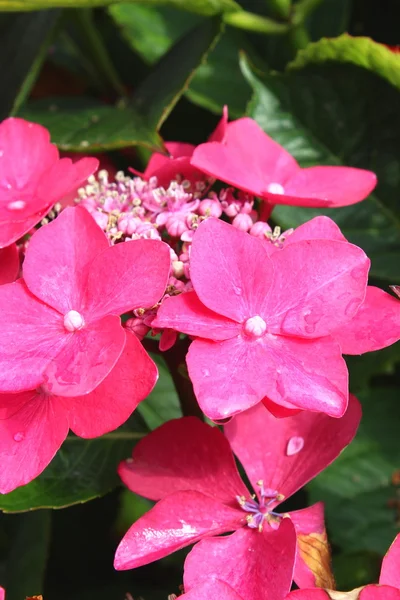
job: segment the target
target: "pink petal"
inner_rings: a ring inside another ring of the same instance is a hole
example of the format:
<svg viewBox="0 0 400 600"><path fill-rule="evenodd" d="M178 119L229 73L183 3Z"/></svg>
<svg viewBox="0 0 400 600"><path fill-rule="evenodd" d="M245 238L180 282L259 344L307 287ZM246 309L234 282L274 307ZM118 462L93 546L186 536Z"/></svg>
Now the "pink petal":
<svg viewBox="0 0 400 600"><path fill-rule="evenodd" d="M330 549L325 528L324 517L324 506L322 502L318 503L305 509L291 512L290 517L295 527L297 536L297 549L294 579L298 587L302 588L313 587L321 587L331 589L335 589L335 581L332 573Z"/></svg>
<svg viewBox="0 0 400 600"><path fill-rule="evenodd" d="M400 589L400 533L395 539L384 558L382 564L379 583L395 587Z"/></svg>
<svg viewBox="0 0 400 600"><path fill-rule="evenodd" d="M347 242L338 225L331 219L325 216L318 216L296 228L290 235L288 235L285 241L285 246L302 240L323 239L333 240Z"/></svg>
<svg viewBox="0 0 400 600"><path fill-rule="evenodd" d="M127 332L125 348L114 367L106 377L91 393L81 396L68 398L64 403L69 413L69 425L76 435L85 438L93 438L114 430L125 422L138 405L152 390L158 378L157 367L146 352L136 336Z"/></svg>
<svg viewBox="0 0 400 600"><path fill-rule="evenodd" d="M224 142L226 137L227 132L228 120L228 106L225 105L223 108L223 113L221 118L216 128L209 137L208 140L210 142Z"/></svg>
<svg viewBox="0 0 400 600"><path fill-rule="evenodd" d="M120 477L130 490L150 499L157 500L177 491L190 490L203 493L215 500L226 503L234 502L237 495L247 497L249 493L239 476L228 441L218 429L205 424L195 417L186 417L167 422L141 440L134 448L132 458L121 463L118 470Z"/></svg>
<svg viewBox="0 0 400 600"><path fill-rule="evenodd" d="M171 181L176 180L177 176L194 183L197 181L201 181L205 178L203 172L193 167L190 161L195 147L191 144L178 142L166 142L165 144L170 156L166 156L160 153L153 153L143 175L144 179L148 179L153 176L157 177L157 184L167 189Z"/></svg>
<svg viewBox="0 0 400 600"><path fill-rule="evenodd" d="M67 414L63 406L54 398L38 394L35 390L12 396L0 394L0 412L4 412L3 407L9 405L9 417L0 419L0 459L1 463L0 478L0 493L8 493L20 486L28 483L34 479L45 469L57 452L68 433L68 425ZM10 410L13 405L17 411Z"/></svg>
<svg viewBox="0 0 400 600"><path fill-rule="evenodd" d="M93 320L108 314L119 315L132 309L141 308L150 308L158 302L165 291L169 275L171 261L169 247L163 242L156 240L139 239L109 247L92 262L87 283L85 311L89 319Z"/></svg>
<svg viewBox="0 0 400 600"><path fill-rule="evenodd" d="M91 392L101 383L114 367L124 348L126 339L125 331L121 325L119 316L107 316L69 335L68 340L60 353L49 362L44 374L47 386L53 395L68 396L79 396Z"/></svg>
<svg viewBox="0 0 400 600"><path fill-rule="evenodd" d="M204 537L227 532L237 529L245 520L244 511L230 508L213 499L198 492L186 491L179 491L161 500L147 513L132 525L118 546L115 557L114 565L117 570L123 570L135 568L157 560L199 540Z"/></svg>
<svg viewBox="0 0 400 600"><path fill-rule="evenodd" d="M194 235L191 252L191 278L195 290L201 301L210 309L231 319L241 322L245 319L260 314L270 287L273 274L271 262L261 241L218 219L210 218L203 222Z"/></svg>
<svg viewBox="0 0 400 600"><path fill-rule="evenodd" d="M0 248L6 247L23 237L27 233L37 224L39 223L46 214L48 209L42 211L34 214L26 219L17 221L0 221Z"/></svg>
<svg viewBox="0 0 400 600"><path fill-rule="evenodd" d="M15 243L5 248L0 249L0 285L13 282L17 278L20 266L19 255L18 249Z"/></svg>
<svg viewBox="0 0 400 600"><path fill-rule="evenodd" d="M39 229L32 237L30 241L23 267L24 279L31 292L39 298L63 314L71 310L80 311L87 284L88 275L94 258L108 246L107 238L89 213L82 207L66 208L55 220Z"/></svg>
<svg viewBox="0 0 400 600"><path fill-rule="evenodd" d="M219 600L243 600L229 585L216 579L211 581L206 582L179 597L186 600L209 600L212 598L216 598Z"/></svg>
<svg viewBox="0 0 400 600"><path fill-rule="evenodd" d="M97 169L99 165L98 159L90 157L86 157L74 162L69 158L62 158L53 165L46 174L46 177L42 179L38 187L37 193L39 197L47 199L48 204L53 204L62 199L69 193L85 182L89 176L93 174Z"/></svg>
<svg viewBox="0 0 400 600"><path fill-rule="evenodd" d="M308 590L296 590L292 592L287 596L285 600L330 600L330 597L326 591L319 589L310 589Z"/></svg>
<svg viewBox="0 0 400 600"><path fill-rule="evenodd" d="M365 296L370 261L362 250L353 244L328 240L311 240L289 245L279 252L275 252L271 257L275 274L266 305L262 314L266 318L269 332L314 338L327 335L348 321L355 315Z"/></svg>
<svg viewBox="0 0 400 600"><path fill-rule="evenodd" d="M257 482L262 480L265 488L276 490L288 498L330 464L350 442L356 433L361 416L361 406L354 396L350 396L349 406L344 416L339 419L320 414L304 411L292 417L277 419L261 404L237 416L224 426L225 433L233 450L244 467L253 487L257 490ZM289 456L287 452L288 445L293 437L301 437L305 441L302 450Z"/></svg>
<svg viewBox="0 0 400 600"><path fill-rule="evenodd" d="M61 315L35 298L26 287L22 280L16 282L0 286L0 309L4 326L0 330L0 390L11 392L33 389L42 383L44 371L50 362L62 349L67 343L71 335L64 329Z"/></svg>
<svg viewBox="0 0 400 600"><path fill-rule="evenodd" d="M224 143L211 142L198 146L193 153L192 164L206 173L249 193L260 196L267 192L268 186L274 183L284 184L299 168L295 159L261 129L256 122L248 118L243 118L227 124Z"/></svg>
<svg viewBox="0 0 400 600"><path fill-rule="evenodd" d="M358 311L349 323L333 332L332 336L337 340L341 347L343 354L351 354L355 355L380 349L391 345L400 339L400 300L396 298L376 287L368 286L365 299Z"/></svg>
<svg viewBox="0 0 400 600"><path fill-rule="evenodd" d="M375 173L365 170L356 168L335 166L317 166L299 170L294 173L284 187L285 192L285 197L307 199L307 206L321 206L321 201L326 202L328 206L337 207L350 205L364 200L373 190L376 186L377 180ZM315 203L311 202L315 199Z"/></svg>
<svg viewBox="0 0 400 600"><path fill-rule="evenodd" d="M299 340L294 338L266 335L265 338L248 341L239 336L233 339L217 343L204 340L193 340L187 355L187 365L197 399L204 413L212 420L220 420L234 415L258 403L266 396L278 405L282 400L285 407L288 402L297 408L327 413L337 417L342 416L346 410L348 398L348 375L346 365L341 355L339 345L330 338L321 338L317 340Z"/></svg>
<svg viewBox="0 0 400 600"><path fill-rule="evenodd" d="M171 158L174 159L184 157L191 157L195 148L195 145L189 143L177 142L165 142L165 146L167 149Z"/></svg>
<svg viewBox="0 0 400 600"><path fill-rule="evenodd" d="M212 578L216 578L227 583L244 599L259 600L283 600L290 589L292 581L296 542L295 531L290 519L284 519L276 532L269 529L260 532L245 527L226 537L205 539L195 546L185 561L184 580L185 589L190 590Z"/></svg>
<svg viewBox="0 0 400 600"><path fill-rule="evenodd" d="M5 600L5 589L2 587L0 587L0 600Z"/></svg>
<svg viewBox="0 0 400 600"><path fill-rule="evenodd" d="M160 328L170 328L186 334L214 340L220 340L229 339L239 334L241 330L241 326L237 323L210 310L200 301L195 292L186 292L174 297L166 298L161 305L158 311L155 319L152 323L153 327Z"/></svg>
<svg viewBox="0 0 400 600"><path fill-rule="evenodd" d="M359 596L359 600L400 600L400 590L384 585L369 585L362 590Z"/></svg>

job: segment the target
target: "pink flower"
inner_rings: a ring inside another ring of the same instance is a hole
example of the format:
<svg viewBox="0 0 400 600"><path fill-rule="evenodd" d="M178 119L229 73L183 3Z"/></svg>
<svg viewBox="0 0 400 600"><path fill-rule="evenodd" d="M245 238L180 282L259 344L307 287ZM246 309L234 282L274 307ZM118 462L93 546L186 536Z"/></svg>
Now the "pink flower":
<svg viewBox="0 0 400 600"><path fill-rule="evenodd" d="M334 592L330 590L315 589L294 591L288 595L286 600L328 600L338 598L353 600L400 600L400 533L395 539L383 560L379 582L377 585L369 585L357 589L347 593Z"/></svg>
<svg viewBox="0 0 400 600"><path fill-rule="evenodd" d="M337 207L356 203L366 198L376 185L376 176L372 172L356 168L333 166L319 166L302 169L291 155L272 139L251 118L243 118L227 124L223 142L214 141L202 144L195 149L191 161L191 165L209 175L265 200L272 205L281 204L314 207L326 206Z"/></svg>
<svg viewBox="0 0 400 600"><path fill-rule="evenodd" d="M320 414L307 412L285 419L276 419L261 404L232 419L225 427L225 434L193 417L187 417L167 422L138 443L131 458L120 464L119 474L129 489L158 502L155 507L133 524L121 542L116 552L115 567L120 570L134 568L161 558L192 543L200 541L189 554L185 564L184 583L186 592L214 578L228 583L242 598L254 600L282 599L290 588L295 560L294 580L301 586L314 585L315 577L306 562L306 554L301 551L302 537L313 533L328 554L322 503L286 515L276 512L279 503L293 494L334 460L355 435L361 415L360 403L352 396L346 415L339 420ZM255 495L242 482L236 467L232 449L240 460L254 489ZM232 531L233 535L218 538L213 536Z"/></svg>
<svg viewBox="0 0 400 600"><path fill-rule="evenodd" d="M113 430L125 422L141 400L149 394L154 386L158 376L156 367L134 335L127 332L125 347L115 366L95 390L88 394L66 398L51 393L45 383L32 390L13 394L0 394L0 459L2 467L0 471L0 493L7 493L22 485L26 484L38 476L50 462L67 436L69 428L77 435L84 438L94 438Z"/></svg>
<svg viewBox="0 0 400 600"><path fill-rule="evenodd" d="M0 250L0 285L13 282L17 278L20 266L19 255L18 249L15 243Z"/></svg>
<svg viewBox="0 0 400 600"><path fill-rule="evenodd" d="M50 141L49 132L42 126L17 118L8 118L0 124L0 187L1 191L0 214L0 247L8 246L26 233L43 218L50 207L86 180L98 168L98 160L94 158L84 158L74 163L68 158L59 159L58 149Z"/></svg>
<svg viewBox="0 0 400 600"><path fill-rule="evenodd" d="M119 315L132 309L151 307L161 298L166 286L170 265L169 247L162 242L154 240L139 240L110 246L105 235L85 208L66 208L54 221L38 230L30 240L23 267L23 279L0 287L0 307L4 325L0 332L0 392L15 392L35 389L44 383L53 395L79 396L93 391L105 378L117 362L125 346L126 334L121 324Z"/></svg>
<svg viewBox="0 0 400 600"><path fill-rule="evenodd" d="M176 180L177 176L182 180L190 181L192 185L205 179L203 170L196 169L191 164L191 158L196 147L192 144L177 142L166 142L165 146L169 154L169 157L157 152L152 155L143 175L144 179L148 180L152 177L157 177L158 185L167 188L172 180ZM211 135L208 141L219 142L224 140L228 118L228 110L225 105L223 115L217 127Z"/></svg>
<svg viewBox="0 0 400 600"><path fill-rule="evenodd" d="M365 299L369 261L361 249L346 242L324 239L301 240L269 255L263 242L219 220L209 219L200 225L194 237L191 251L190 274L194 291L164 300L153 325L159 328L170 328L195 337L187 356L187 364L196 395L203 412L214 421L227 418L260 402L265 396L282 407L320 411L339 418L345 413L348 399L348 375L340 346L331 334L340 331L344 338L347 326Z"/></svg>
<svg viewBox="0 0 400 600"><path fill-rule="evenodd" d="M179 599L192 600L210 600L214 599L221 600L244 600L227 584L216 579L205 583L204 583L199 586L180 596Z"/></svg>

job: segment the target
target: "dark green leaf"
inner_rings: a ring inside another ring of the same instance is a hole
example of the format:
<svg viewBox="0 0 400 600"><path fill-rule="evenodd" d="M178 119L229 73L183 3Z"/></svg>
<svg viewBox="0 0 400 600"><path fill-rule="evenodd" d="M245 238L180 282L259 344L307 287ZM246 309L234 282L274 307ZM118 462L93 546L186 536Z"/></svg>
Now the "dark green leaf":
<svg viewBox="0 0 400 600"><path fill-rule="evenodd" d="M334 37L339 35L348 30L350 20L352 5L352 0L323 0L309 16L307 20L307 27L313 41L317 41L322 37Z"/></svg>
<svg viewBox="0 0 400 600"><path fill-rule="evenodd" d="M50 541L51 513L43 510L32 513L21 515L14 524L15 530L9 555L6 574L6 580L7 600L20 600L26 597L42 594Z"/></svg>
<svg viewBox="0 0 400 600"><path fill-rule="evenodd" d="M118 106L106 105L90 98L54 98L32 102L21 112L21 116L29 120L40 123L50 130L52 141L56 143L61 150L66 151L94 152L110 150L138 145L154 150L162 148L162 143L159 137L146 123L145 119L129 106Z"/></svg>
<svg viewBox="0 0 400 600"><path fill-rule="evenodd" d="M136 412L127 423L119 429L102 437L91 440L85 440L72 435L69 436L51 463L39 477L30 483L6 495L0 495L0 510L7 512L17 512L40 508L62 508L73 504L85 502L105 494L115 487L119 482L116 469L121 460L131 455L133 446L148 430L139 416Z"/></svg>
<svg viewBox="0 0 400 600"><path fill-rule="evenodd" d="M33 14L0 14L0 35L1 41L0 68L2 75L2 81L0 103L0 120L15 112L25 99L34 83L53 35L54 28L60 14L58 10L51 10Z"/></svg>
<svg viewBox="0 0 400 600"><path fill-rule="evenodd" d="M148 427L152 430L169 420L182 416L178 397L169 371L166 366L162 356L153 355L152 358L156 362L159 372L159 379L153 391L143 402L139 404L138 410L145 421Z"/></svg>
<svg viewBox="0 0 400 600"><path fill-rule="evenodd" d="M57 7L80 8L86 8L116 4L121 0L0 0L0 11L21 11L40 10L46 8ZM186 0L146 0L146 3L155 5L160 4L167 5L207 16L211 16L225 12L238 10L241 7L233 0L190 0L189 2ZM143 0L131 0L131 2L143 2Z"/></svg>
<svg viewBox="0 0 400 600"><path fill-rule="evenodd" d="M349 240L361 246L372 259L371 273L378 278L392 283L400 279L400 268L398 258L400 247L400 215L398 199L398 190L400 182L400 161L398 152L400 133L399 91L382 76L364 67L332 60L326 63L306 65L305 52L286 75L257 77L243 58L242 64L244 73L254 89L254 95L249 107L249 115L256 119L263 129L292 153L302 166L321 164L342 164L370 169L378 174L379 186L367 201L345 208L328 210L324 212L338 223ZM283 206L275 209L273 216L283 228L293 227L324 211Z"/></svg>
<svg viewBox="0 0 400 600"><path fill-rule="evenodd" d="M157 64L150 75L138 88L135 93L135 104L139 112L146 115L148 122L158 130L162 125L183 93L187 90L190 83L195 74L196 70L205 60L217 41L221 32L221 22L219 18L212 18L204 21L197 27L189 32L173 46L170 50Z"/></svg>
<svg viewBox="0 0 400 600"><path fill-rule="evenodd" d="M398 388L381 388L364 392L359 396L363 409L363 416L359 430L355 439L333 464L308 485L312 502L321 500L325 502L327 523L331 541L341 546L343 551L348 552L367 550L384 554L398 532L400 523L400 447L398 441L398 427L400 413Z"/></svg>

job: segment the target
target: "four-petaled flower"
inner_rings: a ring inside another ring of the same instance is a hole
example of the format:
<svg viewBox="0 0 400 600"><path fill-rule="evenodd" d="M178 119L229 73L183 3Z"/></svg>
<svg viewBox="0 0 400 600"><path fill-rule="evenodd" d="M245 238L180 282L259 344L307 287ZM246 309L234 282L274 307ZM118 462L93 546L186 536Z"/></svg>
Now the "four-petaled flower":
<svg viewBox="0 0 400 600"><path fill-rule="evenodd" d="M194 236L191 250L190 271L194 291L165 299L153 323L153 327L175 329L195 337L187 356L187 365L197 398L204 413L213 420L220 420L236 414L258 403L266 397L284 410L300 409L324 412L339 418L346 410L348 398L348 374L341 347L333 335L345 329L364 301L370 262L361 249L347 242L328 239L302 239L270 254L264 242L221 221L211 218L200 225Z"/></svg>
<svg viewBox="0 0 400 600"><path fill-rule="evenodd" d="M330 464L355 435L361 415L360 404L352 396L346 414L339 420L321 414L306 412L284 419L277 419L261 404L232 419L225 427L226 438L219 429L205 424L193 417L186 417L166 423L150 434L135 447L132 458L120 464L119 473L124 482L132 491L159 502L151 510L132 525L117 549L115 563L116 569L130 569L156 560L201 539L186 559L184 582L187 591L208 580L216 578L226 582L244 599L259 600L269 597L279 600L289 592L294 570L295 581L302 587L331 582L329 573L318 572L306 561L309 544L314 540L325 555L321 561L329 564L322 503L288 514L277 512L277 506ZM232 449L240 460L254 489L254 496L247 488L237 472ZM232 531L236 532L227 537L215 538L211 536Z"/></svg>
<svg viewBox="0 0 400 600"><path fill-rule="evenodd" d="M357 168L334 166L318 166L302 169L291 155L281 146L266 134L255 121L249 118L242 118L227 124L223 141L212 141L199 145L194 151L191 160L191 165L213 177L263 199L272 205L280 204L313 207L336 207L350 205L365 199L376 186L377 179L373 172Z"/></svg>

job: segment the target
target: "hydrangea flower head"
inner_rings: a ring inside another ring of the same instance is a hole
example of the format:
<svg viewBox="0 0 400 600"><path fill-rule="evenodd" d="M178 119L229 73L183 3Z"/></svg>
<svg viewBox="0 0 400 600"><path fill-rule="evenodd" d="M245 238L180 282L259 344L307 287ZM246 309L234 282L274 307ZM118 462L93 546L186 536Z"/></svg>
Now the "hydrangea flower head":
<svg viewBox="0 0 400 600"><path fill-rule="evenodd" d="M186 592L214 578L226 581L241 597L259 600L269 597L279 600L290 590L296 553L295 580L301 586L315 585L315 581L327 576L312 572L307 564L306 553L302 551L302 541L312 533L327 551L322 504L288 514L279 513L279 504L304 485L333 460L354 436L360 419L360 405L353 397L345 415L341 420L308 411L286 419L275 419L264 406L259 405L235 417L225 428L226 437L216 428L208 426L192 416L166 423L150 434L135 447L132 458L120 464L119 472L125 484L133 491L158 502L154 508L132 525L117 549L115 563L116 569L129 569L151 562L192 543L200 541L186 559L184 581ZM232 449L239 458L254 489L254 496L242 481L235 465ZM231 531L236 532L227 537L211 537Z"/></svg>
<svg viewBox="0 0 400 600"><path fill-rule="evenodd" d="M213 420L220 420L239 413L267 397L282 408L320 411L338 417L344 414L348 399L348 376L340 345L331 334L347 326L365 299L369 261L361 249L347 242L328 239L300 239L270 254L262 241L216 219L207 219L196 231L191 248L190 273L194 291L165 299L152 326L173 329L195 337L187 356L187 365L197 398L204 413Z"/></svg>
<svg viewBox="0 0 400 600"><path fill-rule="evenodd" d="M0 331L0 392L15 392L35 389L45 383L51 394L76 397L93 391L112 369L123 351L126 341L126 334L121 324L120 315L129 310L154 306L164 293L170 269L170 253L167 245L157 240L137 240L110 247L106 237L85 208L66 208L55 220L39 229L30 240L23 267L23 279L0 287L0 306L5 325Z"/></svg>
<svg viewBox="0 0 400 600"><path fill-rule="evenodd" d="M53 205L85 181L98 168L98 159L85 157L74 163L68 158L60 158L56 146L50 143L49 133L43 126L17 118L8 118L0 124L0 248L7 246L21 237L40 221Z"/></svg>
<svg viewBox="0 0 400 600"><path fill-rule="evenodd" d="M265 200L272 205L281 204L314 207L338 207L356 203L366 198L376 185L376 175L372 172L356 168L333 166L318 166L302 169L291 155L263 131L255 121L249 118L242 118L227 124L224 139L219 142L215 141L202 144L195 149L191 160L191 164L209 175Z"/></svg>

